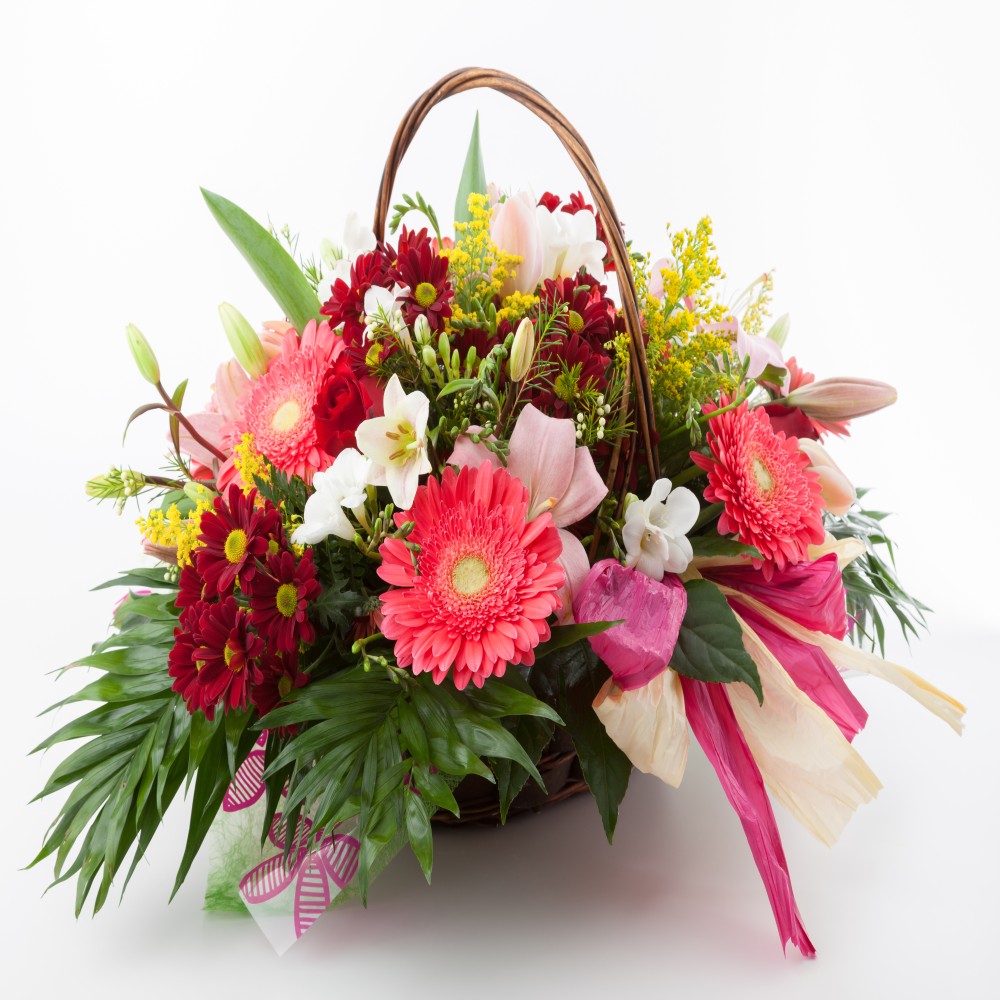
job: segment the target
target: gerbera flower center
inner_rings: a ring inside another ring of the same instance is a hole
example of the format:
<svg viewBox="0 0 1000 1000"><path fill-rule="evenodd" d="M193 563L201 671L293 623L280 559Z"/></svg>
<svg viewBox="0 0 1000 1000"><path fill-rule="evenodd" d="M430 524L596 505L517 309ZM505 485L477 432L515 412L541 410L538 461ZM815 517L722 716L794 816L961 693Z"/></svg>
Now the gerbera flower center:
<svg viewBox="0 0 1000 1000"><path fill-rule="evenodd" d="M752 469L757 483L762 493L767 494L774 488L774 479L765 464L759 458L755 457L752 460Z"/></svg>
<svg viewBox="0 0 1000 1000"><path fill-rule="evenodd" d="M452 585L457 592L465 596L471 596L477 594L489 583L490 577L489 570L485 562L478 556L471 555L463 558L456 563L452 571Z"/></svg>
<svg viewBox="0 0 1000 1000"><path fill-rule="evenodd" d="M423 308L429 308L436 301L438 296L436 287L429 282L424 281L419 283L414 292L415 299L419 306Z"/></svg>
<svg viewBox="0 0 1000 1000"><path fill-rule="evenodd" d="M574 310L570 310L567 315L567 320L570 332L577 333L583 329L584 323L583 317L579 313Z"/></svg>
<svg viewBox="0 0 1000 1000"><path fill-rule="evenodd" d="M248 537L246 533L243 529L236 528L229 532L224 543L224 553L227 561L233 564L241 562L246 554L248 542Z"/></svg>
<svg viewBox="0 0 1000 1000"><path fill-rule="evenodd" d="M290 430L298 423L302 412L299 403L294 399L289 399L282 403L274 412L271 418L271 429L278 433L284 433Z"/></svg>
<svg viewBox="0 0 1000 1000"><path fill-rule="evenodd" d="M289 618L293 617L296 611L298 603L298 589L294 584L288 583L282 583L277 590L275 600L277 609L285 618Z"/></svg>

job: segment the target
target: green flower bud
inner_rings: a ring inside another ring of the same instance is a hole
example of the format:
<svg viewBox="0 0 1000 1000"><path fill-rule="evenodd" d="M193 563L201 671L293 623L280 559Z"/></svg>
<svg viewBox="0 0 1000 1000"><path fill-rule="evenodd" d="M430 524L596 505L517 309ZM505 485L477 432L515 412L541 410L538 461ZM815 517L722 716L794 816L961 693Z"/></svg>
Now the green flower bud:
<svg viewBox="0 0 1000 1000"><path fill-rule="evenodd" d="M147 381L153 385L158 385L160 381L160 372L157 360L147 340L138 328L133 324L129 324L126 328L126 334L130 350L141 375Z"/></svg>
<svg viewBox="0 0 1000 1000"><path fill-rule="evenodd" d="M425 315L421 314L415 319L413 334L417 342L422 347L431 343L431 329L428 321Z"/></svg>
<svg viewBox="0 0 1000 1000"><path fill-rule="evenodd" d="M421 355L424 365L433 371L437 369L437 356L430 344L423 346Z"/></svg>
<svg viewBox="0 0 1000 1000"><path fill-rule="evenodd" d="M267 372L267 358L259 337L245 318L233 305L223 302L218 308L220 318L231 347L237 360L252 378L259 378Z"/></svg>

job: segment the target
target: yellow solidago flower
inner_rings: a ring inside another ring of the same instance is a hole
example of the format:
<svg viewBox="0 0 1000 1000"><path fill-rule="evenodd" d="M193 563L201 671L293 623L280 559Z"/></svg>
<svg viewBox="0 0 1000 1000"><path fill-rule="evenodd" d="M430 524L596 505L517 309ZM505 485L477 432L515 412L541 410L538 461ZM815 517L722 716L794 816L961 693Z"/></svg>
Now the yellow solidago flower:
<svg viewBox="0 0 1000 1000"><path fill-rule="evenodd" d="M205 511L212 509L212 501L199 499L194 510L187 515L182 515L176 504L171 504L165 512L158 509L151 510L147 518L139 518L136 522L141 532L152 544L176 551L178 566L191 565L193 552L203 544L198 539L201 532L200 524L202 515Z"/></svg>
<svg viewBox="0 0 1000 1000"><path fill-rule="evenodd" d="M484 301L500 293L507 278L513 276L522 257L507 253L496 246L490 235L490 221L491 211L488 195L473 193L469 198L470 221L466 223L456 223L456 242L454 247L441 249L449 260L449 272L457 290L462 290L467 295ZM456 321L454 306L452 320Z"/></svg>
<svg viewBox="0 0 1000 1000"><path fill-rule="evenodd" d="M248 495L256 486L255 477L270 482L270 466L262 454L256 450L254 442L254 435L248 432L243 434L241 439L234 449L234 465L240 477L244 495Z"/></svg>

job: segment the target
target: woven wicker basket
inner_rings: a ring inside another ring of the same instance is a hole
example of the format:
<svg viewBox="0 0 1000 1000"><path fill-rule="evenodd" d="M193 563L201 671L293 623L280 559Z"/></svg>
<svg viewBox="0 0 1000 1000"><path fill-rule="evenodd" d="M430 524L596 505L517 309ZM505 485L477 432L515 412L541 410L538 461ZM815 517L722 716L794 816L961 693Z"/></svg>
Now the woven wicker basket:
<svg viewBox="0 0 1000 1000"><path fill-rule="evenodd" d="M467 67L448 74L423 93L407 110L393 138L378 192L373 228L377 238L383 238L397 172L406 152L430 110L449 97L472 89L489 88L509 97L530 110L551 128L581 173L603 224L609 253L614 264L622 301L622 314L630 343L630 367L626 373L621 405L637 433L624 446L621 438L616 442L608 466L607 483L612 494L624 498L624 484L630 482L638 455L645 461L652 482L659 477L651 390L641 330L641 314L619 217L587 145L573 126L545 97L519 79L502 71ZM527 785L511 806L510 814L535 810L587 789L569 736L561 730L543 753L538 765L547 789L545 795L534 784ZM452 824L473 823L494 825L499 822L499 805L495 785L471 775L455 790L462 816L439 813L434 820ZM596 532L590 558L595 557L600 541Z"/></svg>

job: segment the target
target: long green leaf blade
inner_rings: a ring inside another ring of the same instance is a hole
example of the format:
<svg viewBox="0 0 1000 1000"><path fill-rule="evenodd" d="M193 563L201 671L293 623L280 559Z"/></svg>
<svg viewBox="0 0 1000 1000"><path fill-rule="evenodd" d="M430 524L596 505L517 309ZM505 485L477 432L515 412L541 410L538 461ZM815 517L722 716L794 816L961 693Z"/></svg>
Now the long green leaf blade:
<svg viewBox="0 0 1000 1000"><path fill-rule="evenodd" d="M320 303L315 293L296 262L273 236L243 210L227 199L202 188L202 194L213 216L289 319L300 332L310 320L320 317Z"/></svg>

